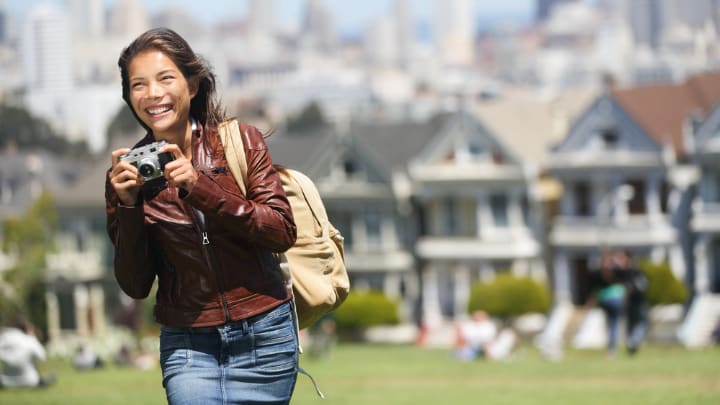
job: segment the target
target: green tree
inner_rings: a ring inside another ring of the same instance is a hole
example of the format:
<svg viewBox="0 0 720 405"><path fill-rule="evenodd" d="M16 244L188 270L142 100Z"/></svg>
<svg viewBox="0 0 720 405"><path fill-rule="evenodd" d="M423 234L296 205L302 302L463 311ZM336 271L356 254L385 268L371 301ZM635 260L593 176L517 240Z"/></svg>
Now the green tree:
<svg viewBox="0 0 720 405"><path fill-rule="evenodd" d="M296 116L289 117L287 121L287 129L291 132L302 132L321 128L326 125L326 121L322 111L318 103L314 101L310 103Z"/></svg>
<svg viewBox="0 0 720 405"><path fill-rule="evenodd" d="M45 286L43 278L43 270L46 266L46 254L55 250L52 238L58 227L58 216L52 196L47 193L43 193L21 218L8 218L2 221L2 248L4 252L14 255L17 259L15 266L4 273L4 282L12 287L13 294L0 296L0 314L5 319L11 319L20 314L28 317L45 335L47 331L45 298Z"/></svg>
<svg viewBox="0 0 720 405"><path fill-rule="evenodd" d="M54 152L62 154L89 155L88 148L86 142L70 142L55 132L49 124L44 120L30 114L27 110L13 106L4 105L0 105L0 149L4 148L9 145L16 145L19 149L38 148L42 148Z"/></svg>
<svg viewBox="0 0 720 405"><path fill-rule="evenodd" d="M646 298L649 305L680 304L685 302L688 297L688 291L684 284L677 279L672 271L668 262L656 263L646 259L638 260L638 266L644 273L648 279L648 284Z"/></svg>
<svg viewBox="0 0 720 405"><path fill-rule="evenodd" d="M544 285L528 277L517 277L510 274L499 274L492 281L478 283L472 286L468 307L470 313L476 310L483 310L492 316L505 319L529 313L545 313L550 309L551 299L549 289Z"/></svg>

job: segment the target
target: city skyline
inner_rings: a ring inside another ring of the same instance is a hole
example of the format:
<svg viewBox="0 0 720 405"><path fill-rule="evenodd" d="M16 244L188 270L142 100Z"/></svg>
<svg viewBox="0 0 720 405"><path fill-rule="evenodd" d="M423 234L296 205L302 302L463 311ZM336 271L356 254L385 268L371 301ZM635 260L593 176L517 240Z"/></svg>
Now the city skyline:
<svg viewBox="0 0 720 405"><path fill-rule="evenodd" d="M345 0L324 0L323 2L336 19L339 28L343 34L357 34L366 30L371 22L392 12L395 0L366 0L362 2L349 2ZM203 22L215 23L243 17L247 13L248 1L226 0L218 0L210 2L199 2L191 0L139 0L150 14L172 7L180 7ZM475 16L484 22L510 20L530 20L534 11L534 0L518 0L503 3L474 0ZM279 25L296 28L301 22L306 0L275 0L275 14ZM65 0L5 0L5 7L9 14L22 19L35 4L49 4L62 5ZM418 22L428 20L432 13L432 0L412 0L414 19ZM106 8L116 4L118 0L103 0Z"/></svg>

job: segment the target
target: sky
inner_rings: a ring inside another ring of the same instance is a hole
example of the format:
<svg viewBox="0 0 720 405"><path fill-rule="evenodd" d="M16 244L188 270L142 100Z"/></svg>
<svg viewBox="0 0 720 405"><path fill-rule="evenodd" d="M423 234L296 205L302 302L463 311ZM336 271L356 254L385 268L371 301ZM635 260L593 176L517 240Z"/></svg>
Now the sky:
<svg viewBox="0 0 720 405"><path fill-rule="evenodd" d="M323 0L324 4L329 8L335 17L341 30L348 33L360 32L374 19L392 12L394 0ZM141 0L148 11L152 12L169 7L183 7L190 13L200 19L208 22L217 21L244 15L248 1L240 0ZM534 10L534 0L474 0L478 17L486 20L494 17L521 16L530 16ZM297 25L300 20L301 12L306 0L275 0L278 18L282 24ZM33 4L46 3L62 4L64 0L4 0L5 7L12 15L23 16ZM427 19L432 9L431 0L413 0L414 10L417 19ZM114 4L119 0L104 0L107 6Z"/></svg>

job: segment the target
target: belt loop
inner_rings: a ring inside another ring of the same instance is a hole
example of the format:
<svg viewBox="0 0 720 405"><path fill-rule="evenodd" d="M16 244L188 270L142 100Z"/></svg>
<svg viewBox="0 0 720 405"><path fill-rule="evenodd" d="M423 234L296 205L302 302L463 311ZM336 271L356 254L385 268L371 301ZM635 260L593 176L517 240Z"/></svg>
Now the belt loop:
<svg viewBox="0 0 720 405"><path fill-rule="evenodd" d="M242 320L242 326L243 334L247 335L248 334L249 326L248 320L244 319L246 320Z"/></svg>

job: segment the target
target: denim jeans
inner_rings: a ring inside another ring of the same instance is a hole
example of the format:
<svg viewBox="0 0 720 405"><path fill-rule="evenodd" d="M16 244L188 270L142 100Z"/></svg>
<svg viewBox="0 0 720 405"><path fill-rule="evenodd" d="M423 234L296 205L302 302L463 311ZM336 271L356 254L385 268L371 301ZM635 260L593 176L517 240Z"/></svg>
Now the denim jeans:
<svg viewBox="0 0 720 405"><path fill-rule="evenodd" d="M298 368L298 338L294 324L292 304L288 302L260 315L244 320L215 327L189 328L162 327L160 338L160 360L164 386L169 404L288 404L296 383Z"/></svg>
<svg viewBox="0 0 720 405"><path fill-rule="evenodd" d="M617 347L618 333L619 322L623 309L624 304L622 299L608 299L601 302L600 305L606 316L608 331L608 342L607 344L608 352L614 353Z"/></svg>

